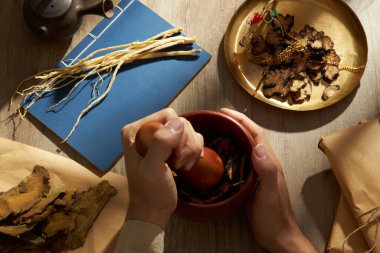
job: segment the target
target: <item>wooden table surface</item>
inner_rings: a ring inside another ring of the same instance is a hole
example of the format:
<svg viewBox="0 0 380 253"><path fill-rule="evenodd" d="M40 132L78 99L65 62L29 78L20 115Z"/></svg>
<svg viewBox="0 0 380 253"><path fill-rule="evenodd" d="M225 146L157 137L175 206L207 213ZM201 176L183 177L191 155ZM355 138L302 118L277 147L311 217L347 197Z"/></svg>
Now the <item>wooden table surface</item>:
<svg viewBox="0 0 380 253"><path fill-rule="evenodd" d="M230 19L243 0L218 0L198 1L176 0L141 0L148 6L177 27L183 27L186 34L196 37L197 42L214 56L205 68L170 105L180 114L191 110L204 109L217 110L222 107L233 108L243 112L260 125L265 128L275 151L283 164L293 207L296 218L302 230L310 239L319 252L323 252L327 243L340 191L327 160L317 146L319 140L322 135L357 124L360 120L378 118L380 107L380 66L380 29L379 1L346 0L360 18L367 35L369 52L367 68L358 88L339 103L326 109L309 112L294 112L277 109L257 100L244 91L235 81L226 66L223 48L223 37ZM6 120L9 115L8 106L9 98L21 80L41 70L54 67L61 58L86 35L99 20L99 17L86 17L81 29L74 37L72 41L56 44L40 42L28 31L22 17L22 0L1 1L0 10L0 136L11 139L66 156L76 158L76 154L58 143L57 139L40 124L26 120L19 124L19 120L10 121ZM193 222L174 216L166 229L165 248L166 252L264 252L254 242L244 213L240 213L228 220L216 223L201 223ZM114 167L114 171L125 175L123 162L119 161Z"/></svg>

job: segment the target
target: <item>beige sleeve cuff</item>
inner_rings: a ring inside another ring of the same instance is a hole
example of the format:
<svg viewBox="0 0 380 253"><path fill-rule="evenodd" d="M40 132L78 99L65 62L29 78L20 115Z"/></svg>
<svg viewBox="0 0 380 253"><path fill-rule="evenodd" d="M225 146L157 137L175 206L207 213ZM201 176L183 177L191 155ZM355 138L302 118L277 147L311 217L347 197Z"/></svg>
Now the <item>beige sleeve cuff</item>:
<svg viewBox="0 0 380 253"><path fill-rule="evenodd" d="M147 222L136 220L127 220L120 232L115 252L116 253L162 253L164 249L164 231L158 226Z"/></svg>

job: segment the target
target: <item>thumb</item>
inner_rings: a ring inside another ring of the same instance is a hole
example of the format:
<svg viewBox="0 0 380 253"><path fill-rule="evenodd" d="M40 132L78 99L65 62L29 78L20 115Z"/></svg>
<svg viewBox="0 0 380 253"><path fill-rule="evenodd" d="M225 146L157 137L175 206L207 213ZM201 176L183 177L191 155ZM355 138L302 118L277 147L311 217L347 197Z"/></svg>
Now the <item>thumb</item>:
<svg viewBox="0 0 380 253"><path fill-rule="evenodd" d="M153 138L146 155L145 160L151 168L160 168L160 165L164 164L168 158L171 154L173 149L177 146L181 138L182 134L184 130L184 124L180 119L176 118L177 119L172 119L167 122L164 126L154 133Z"/></svg>
<svg viewBox="0 0 380 253"><path fill-rule="evenodd" d="M264 145L258 144L253 148L252 153L252 157L253 165L257 174L258 174L260 181L261 184L268 185L273 185L277 184L277 182L278 168L276 164L268 153L267 150Z"/></svg>

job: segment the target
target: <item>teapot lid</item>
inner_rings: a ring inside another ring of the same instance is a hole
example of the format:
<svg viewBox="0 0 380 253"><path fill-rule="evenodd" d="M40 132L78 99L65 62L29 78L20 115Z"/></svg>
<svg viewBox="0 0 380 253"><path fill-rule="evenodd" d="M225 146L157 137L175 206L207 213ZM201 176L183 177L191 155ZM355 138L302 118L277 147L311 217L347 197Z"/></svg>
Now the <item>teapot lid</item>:
<svg viewBox="0 0 380 253"><path fill-rule="evenodd" d="M31 7L32 9L41 16L44 17L49 18L53 18L58 17L64 14L70 9L72 2L72 0L32 0L30 1Z"/></svg>

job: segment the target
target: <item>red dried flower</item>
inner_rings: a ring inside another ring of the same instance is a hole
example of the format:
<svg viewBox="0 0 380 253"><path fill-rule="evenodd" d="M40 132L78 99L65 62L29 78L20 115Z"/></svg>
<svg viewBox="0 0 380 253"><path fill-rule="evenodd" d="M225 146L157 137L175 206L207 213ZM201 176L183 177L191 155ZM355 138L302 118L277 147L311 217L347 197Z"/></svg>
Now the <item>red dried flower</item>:
<svg viewBox="0 0 380 253"><path fill-rule="evenodd" d="M264 17L259 13L257 11L254 15L254 16L250 21L251 26L253 24L257 24L263 21Z"/></svg>

